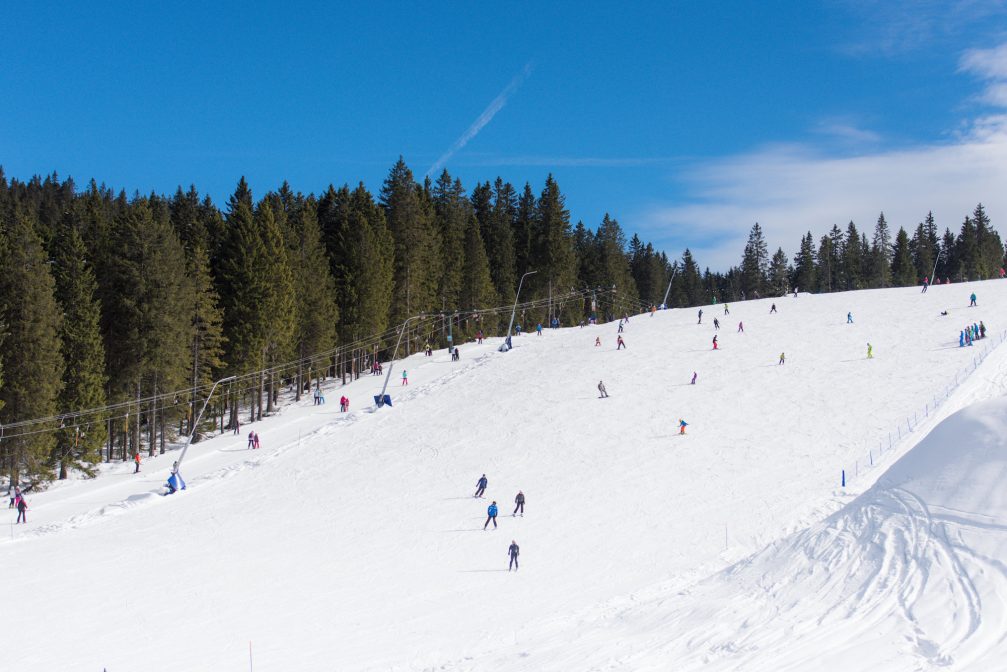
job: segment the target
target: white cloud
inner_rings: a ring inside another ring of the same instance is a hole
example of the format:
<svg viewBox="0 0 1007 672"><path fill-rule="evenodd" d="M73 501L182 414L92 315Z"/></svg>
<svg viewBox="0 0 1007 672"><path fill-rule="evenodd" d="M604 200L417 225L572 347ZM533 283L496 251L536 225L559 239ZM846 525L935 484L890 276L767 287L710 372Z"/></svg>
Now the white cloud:
<svg viewBox="0 0 1007 672"><path fill-rule="evenodd" d="M834 156L809 145L775 145L745 154L710 161L688 169L677 176L690 195L686 204L656 207L647 212L637 226L672 256L680 254L681 241L710 241L691 246L700 264L721 271L739 263L751 224L760 222L772 251L781 246L792 257L801 238L809 229L817 241L835 223L843 229L850 220L869 236L881 211L895 231L901 226L910 231L932 210L942 231L946 226L957 232L965 216L981 201L998 229L1007 219L1007 112L1007 43L991 49L974 49L963 54L958 68L982 79L985 87L978 99L999 110L967 121L951 142L923 144L908 148L873 151L852 156ZM879 138L850 124L833 121L824 123L821 131L859 141L874 141Z"/></svg>
<svg viewBox="0 0 1007 672"><path fill-rule="evenodd" d="M701 265L722 270L739 263L749 229L757 221L762 225L772 251L779 246L792 256L802 235L810 230L816 240L836 223L842 228L852 219L869 237L880 211L893 228L911 229L932 210L940 227L956 230L978 202L983 202L996 225L1007 220L1007 118L991 117L976 132L952 144L926 146L841 158L826 156L803 146L777 146L696 166L683 178L694 196L688 204L656 208L647 214L640 227L657 242L679 240L686 231L691 239L712 240L712 244L691 247ZM681 250L669 249L669 256L677 256Z"/></svg>

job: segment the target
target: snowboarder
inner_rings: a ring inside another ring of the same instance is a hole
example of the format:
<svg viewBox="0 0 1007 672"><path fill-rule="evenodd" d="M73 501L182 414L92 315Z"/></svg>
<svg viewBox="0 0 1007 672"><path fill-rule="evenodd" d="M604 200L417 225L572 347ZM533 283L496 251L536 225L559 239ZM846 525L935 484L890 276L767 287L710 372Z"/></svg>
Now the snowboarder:
<svg viewBox="0 0 1007 672"><path fill-rule="evenodd" d="M713 325L714 323L715 330L719 330L720 326L720 324L717 318L714 318Z"/></svg>
<svg viewBox="0 0 1007 672"><path fill-rule="evenodd" d="M853 322L852 313L850 312L848 312L847 319L847 324L852 324Z"/></svg>
<svg viewBox="0 0 1007 672"><path fill-rule="evenodd" d="M18 500L16 505L18 513L17 521L16 524L19 524L23 522L26 524L26 511L28 507L26 499L22 495Z"/></svg>
<svg viewBox="0 0 1007 672"><path fill-rule="evenodd" d="M139 451L137 451L134 456L135 467L134 474L139 473L140 469L141 459L141 455Z"/></svg>
<svg viewBox="0 0 1007 672"><path fill-rule="evenodd" d="M598 337L596 337L595 346L596 347L600 347L601 345L600 336Z"/></svg>
<svg viewBox="0 0 1007 672"><path fill-rule="evenodd" d="M488 481L484 473L477 482L477 489L474 495L474 497L478 498L482 497L488 484Z"/></svg>
<svg viewBox="0 0 1007 672"><path fill-rule="evenodd" d="M684 435L686 432L686 426L688 426L688 423L684 421L685 420L680 418L679 421L680 435Z"/></svg>
<svg viewBox="0 0 1007 672"><path fill-rule="evenodd" d="M744 331L743 322L739 321L738 329L738 333L744 333Z"/></svg>
<svg viewBox="0 0 1007 672"><path fill-rule="evenodd" d="M407 386L408 384L407 370L403 370L402 372L401 383L402 386Z"/></svg>
<svg viewBox="0 0 1007 672"><path fill-rule="evenodd" d="M775 313L777 312L777 310L774 302L771 306L770 314Z"/></svg>
<svg viewBox="0 0 1007 672"><path fill-rule="evenodd" d="M867 359L872 359L873 357L873 351L871 343L867 343Z"/></svg>
<svg viewBox="0 0 1007 672"><path fill-rule="evenodd" d="M698 319L699 317L697 324L701 324L702 320L703 311L701 308L698 312Z"/></svg>
<svg viewBox="0 0 1007 672"><path fill-rule="evenodd" d="M484 532L487 528L488 524L492 521L496 530L497 524L496 519L498 512L497 504L494 500L489 506L487 510L488 517L486 522L484 525Z"/></svg>
<svg viewBox="0 0 1007 672"><path fill-rule="evenodd" d="M698 376L697 372L694 372L692 376L690 384L695 385L697 380L697 376Z"/></svg>
<svg viewBox="0 0 1007 672"><path fill-rule="evenodd" d="M515 498L516 507L513 513L512 512L512 517L517 515L519 511L523 518L523 512L525 501L525 497L522 491L519 491Z"/></svg>
<svg viewBox="0 0 1007 672"><path fill-rule="evenodd" d="M248 442L247 449L253 449L255 441L255 434L254 430L249 432L248 437Z"/></svg>
<svg viewBox="0 0 1007 672"><path fill-rule="evenodd" d="M600 394L599 398L607 398L608 396L605 386L603 381L599 381L598 388Z"/></svg>
<svg viewBox="0 0 1007 672"><path fill-rule="evenodd" d="M785 364L785 353L781 353L779 359L778 365L781 365Z"/></svg>
<svg viewBox="0 0 1007 672"><path fill-rule="evenodd" d="M713 350L717 350L718 349L718 345L717 336L715 335L712 340Z"/></svg>
<svg viewBox="0 0 1007 672"><path fill-rule="evenodd" d="M509 547L508 552L510 560L508 571L509 571L513 568L514 571L518 571L518 565L519 547L513 539Z"/></svg>
<svg viewBox="0 0 1007 672"><path fill-rule="evenodd" d="M725 303L724 306L724 315L727 315L731 314L729 312L728 304Z"/></svg>
<svg viewBox="0 0 1007 672"><path fill-rule="evenodd" d="M976 299L976 294L973 292L970 297L970 307L974 307L977 306Z"/></svg>
<svg viewBox="0 0 1007 672"><path fill-rule="evenodd" d="M617 346L617 350L622 349L626 347L625 343L621 335L618 336Z"/></svg>

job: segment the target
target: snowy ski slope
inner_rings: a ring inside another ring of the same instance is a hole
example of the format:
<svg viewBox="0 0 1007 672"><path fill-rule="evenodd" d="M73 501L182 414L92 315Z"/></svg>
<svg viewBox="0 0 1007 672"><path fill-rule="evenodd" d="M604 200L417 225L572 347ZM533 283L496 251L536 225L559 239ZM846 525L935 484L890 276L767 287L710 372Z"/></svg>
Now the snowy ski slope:
<svg viewBox="0 0 1007 672"><path fill-rule="evenodd" d="M174 497L157 496L174 454L147 461L135 477L131 465L109 465L96 480L63 482L30 499L29 523L0 536L0 566L12 622L0 631L0 648L16 670L245 670L251 643L255 670L371 670L834 669L830 656L842 657L844 669L996 669L976 664L1002 656L1004 568L997 560L1005 518L1001 498L984 498L1002 478L1001 427L984 419L1001 409L983 405L950 419L916 450L911 446L954 410L1007 391L1007 348L998 348L1007 306L1007 283L986 283L782 298L705 307L701 326L693 308L632 317L624 332L627 350L615 351L616 324L520 336L510 354L496 352L496 342L462 345L460 363L442 351L397 363L390 389L396 407L376 411L364 405L381 386L377 377L330 389L327 406L312 407L310 399L256 425L264 448L247 452L244 437L223 436L194 445L182 468L190 489ZM957 381L960 386L903 441L840 489L840 470L863 460L868 449ZM962 324L983 319L992 336L971 349L956 347ZM521 547L521 571L507 573L507 548L513 538ZM972 437L962 465L946 447L956 436ZM499 529L482 530L489 501L500 503ZM518 488L527 495L525 518L509 517ZM481 473L490 479L485 501L471 498ZM333 400L346 393L354 410L342 415ZM721 321L718 352L711 349L714 316ZM611 398L597 399L597 381L604 380ZM992 353L967 376L980 349ZM679 417L690 423L686 437L676 435ZM401 366L409 369L409 387L398 385ZM978 293L979 308L967 308L969 292Z"/></svg>

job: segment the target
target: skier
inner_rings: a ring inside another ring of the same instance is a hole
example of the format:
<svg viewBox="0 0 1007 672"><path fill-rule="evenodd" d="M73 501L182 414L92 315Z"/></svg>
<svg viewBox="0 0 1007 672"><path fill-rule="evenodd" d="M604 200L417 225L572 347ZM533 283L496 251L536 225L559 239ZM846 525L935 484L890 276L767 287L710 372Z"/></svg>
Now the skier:
<svg viewBox="0 0 1007 672"><path fill-rule="evenodd" d="M798 290L799 288L795 286L794 290L793 291L793 298L797 298L798 296Z"/></svg>
<svg viewBox="0 0 1007 672"><path fill-rule="evenodd" d="M519 337L521 334L521 325L519 324L517 324L515 328L516 332L516 333Z"/></svg>
<svg viewBox="0 0 1007 672"><path fill-rule="evenodd" d="M402 372L401 385L403 386L407 386L408 384L407 370L404 369Z"/></svg>
<svg viewBox="0 0 1007 672"><path fill-rule="evenodd" d="M697 376L698 376L697 372L694 372L692 376L690 384L695 385L697 380Z"/></svg>
<svg viewBox="0 0 1007 672"><path fill-rule="evenodd" d="M959 343L959 347L964 347L965 343L965 334L964 329L960 331Z"/></svg>
<svg viewBox="0 0 1007 672"><path fill-rule="evenodd" d="M600 394L599 398L607 398L608 396L604 383L601 380L598 385L598 389Z"/></svg>
<svg viewBox="0 0 1007 672"><path fill-rule="evenodd" d="M478 344L482 344L483 340L483 333L480 328L480 330L478 330L476 335L477 341Z"/></svg>
<svg viewBox="0 0 1007 672"><path fill-rule="evenodd" d="M508 571L511 571L511 568L518 572L518 565L519 547L513 539L509 547L508 552L510 560Z"/></svg>
<svg viewBox="0 0 1007 672"><path fill-rule="evenodd" d="M653 317L657 310L657 308L656 306L652 304L650 310L650 317Z"/></svg>
<svg viewBox="0 0 1007 672"><path fill-rule="evenodd" d="M684 435L686 433L686 429L685 429L688 424L687 422L680 418L679 421L680 435Z"/></svg>
<svg viewBox="0 0 1007 672"><path fill-rule="evenodd" d="M484 525L484 532L487 528L488 524L492 521L496 530L497 524L496 519L498 512L497 504L494 500L489 506L487 510L488 517L486 522Z"/></svg>
<svg viewBox="0 0 1007 672"><path fill-rule="evenodd" d="M623 322L620 320L618 327L618 333L623 333L624 327Z"/></svg>
<svg viewBox="0 0 1007 672"><path fill-rule="evenodd" d="M452 361L460 361L460 352L458 347L456 346L453 351L452 354Z"/></svg>
<svg viewBox="0 0 1007 672"><path fill-rule="evenodd" d="M254 435L254 442L253 449L259 449L260 447L260 438L257 432Z"/></svg>
<svg viewBox="0 0 1007 672"><path fill-rule="evenodd" d="M425 356L429 357L432 356L432 347L430 343L429 342L425 344Z"/></svg>
<svg viewBox="0 0 1007 672"><path fill-rule="evenodd" d="M867 359L871 359L873 358L873 354L872 345L869 343L867 343Z"/></svg>
<svg viewBox="0 0 1007 672"><path fill-rule="evenodd" d="M929 280L928 276L924 278L923 282L922 291L921 293L926 293L929 285Z"/></svg>
<svg viewBox="0 0 1007 672"><path fill-rule="evenodd" d="M542 327L541 323L538 323L536 327L537 336L541 336L542 334Z"/></svg>
<svg viewBox="0 0 1007 672"><path fill-rule="evenodd" d="M348 405L348 399L344 394L340 399L340 412L346 412Z"/></svg>
<svg viewBox="0 0 1007 672"><path fill-rule="evenodd" d="M717 318L714 318L713 325L714 323L715 330L719 330L720 326L720 324Z"/></svg>
<svg viewBox="0 0 1007 672"><path fill-rule="evenodd" d="M717 350L718 348L717 336L715 335L712 342L713 346L713 350Z"/></svg>
<svg viewBox="0 0 1007 672"><path fill-rule="evenodd" d="M986 328L983 322L981 320L979 324L980 339L985 338L986 332Z"/></svg>
<svg viewBox="0 0 1007 672"><path fill-rule="evenodd" d="M320 405L320 399L321 395L320 390L317 386L313 392L313 401L315 406Z"/></svg>
<svg viewBox="0 0 1007 672"><path fill-rule="evenodd" d="M738 333L744 333L744 331L743 322L739 321L738 329Z"/></svg>
<svg viewBox="0 0 1007 672"><path fill-rule="evenodd" d="M853 323L852 314L851 312L848 312L847 319L847 324L851 324Z"/></svg>
<svg viewBox="0 0 1007 672"><path fill-rule="evenodd" d="M488 484L488 481L484 473L477 482L477 489L474 496L478 498L482 497Z"/></svg>
<svg viewBox="0 0 1007 672"><path fill-rule="evenodd" d="M516 496L514 502L515 500L516 506L514 512L512 513L512 517L517 515L519 511L523 518L523 512L525 501L525 497L522 491L519 490L519 492Z"/></svg>
<svg viewBox="0 0 1007 672"><path fill-rule="evenodd" d="M725 303L724 306L724 315L727 315L731 314L729 312L728 304Z"/></svg>
<svg viewBox="0 0 1007 672"><path fill-rule="evenodd" d="M973 292L970 297L970 307L974 307L977 306L976 299L976 294Z"/></svg>
<svg viewBox="0 0 1007 672"><path fill-rule="evenodd" d="M10 499L9 508L15 508L16 502L21 496L20 490L18 486L10 486L8 493Z"/></svg>
<svg viewBox="0 0 1007 672"><path fill-rule="evenodd" d="M595 346L596 347L600 347L601 345L600 336L598 337L596 337Z"/></svg>
<svg viewBox="0 0 1007 672"><path fill-rule="evenodd" d="M26 511L28 507L26 499L22 495L18 500L16 504L18 515L16 524L19 524L23 522L26 524Z"/></svg>
<svg viewBox="0 0 1007 672"><path fill-rule="evenodd" d="M240 429L240 423L236 417L234 422L233 429L233 435L239 435Z"/></svg>
<svg viewBox="0 0 1007 672"><path fill-rule="evenodd" d="M777 312L777 310L774 302L771 306L770 314L775 313Z"/></svg>
<svg viewBox="0 0 1007 672"><path fill-rule="evenodd" d="M781 365L785 364L785 353L781 353L779 359L778 365Z"/></svg>
<svg viewBox="0 0 1007 672"><path fill-rule="evenodd" d="M701 309L699 309L698 314L698 319L699 317L697 324L701 324L702 320L703 310Z"/></svg>
<svg viewBox="0 0 1007 672"><path fill-rule="evenodd" d="M247 449L253 449L255 440L255 434L254 430L249 432L248 437L248 442Z"/></svg>
<svg viewBox="0 0 1007 672"><path fill-rule="evenodd" d="M621 349L626 347L626 346L623 339L621 335L619 336L618 337L617 346L617 350Z"/></svg>
<svg viewBox="0 0 1007 672"><path fill-rule="evenodd" d="M134 456L135 467L134 474L139 473L140 469L141 459L141 455L138 449Z"/></svg>

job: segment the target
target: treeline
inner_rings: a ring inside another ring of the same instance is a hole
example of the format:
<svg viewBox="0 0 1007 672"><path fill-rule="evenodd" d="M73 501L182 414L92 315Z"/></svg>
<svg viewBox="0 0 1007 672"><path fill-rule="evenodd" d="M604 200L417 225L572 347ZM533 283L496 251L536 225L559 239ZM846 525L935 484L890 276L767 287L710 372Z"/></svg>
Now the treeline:
<svg viewBox="0 0 1007 672"><path fill-rule="evenodd" d="M83 190L55 175L23 182L0 175L0 467L13 480L45 480L77 470L88 472L101 460L126 459L138 450L153 454L179 433L187 433L212 381L231 374L243 377L217 394L210 420L226 427L270 413L284 385L298 396L323 376L357 374L394 339L390 329L419 313L445 313L457 344L480 330L487 336L502 333L508 316L473 311L513 302L519 281L530 270L521 292L522 302L591 287L617 287L619 311L639 308L636 273L648 299L668 280L668 258L641 244L631 260L619 222L606 216L595 231L571 223L560 188L551 175L537 194L528 183L520 190L502 179L477 185L469 192L445 171L437 180L419 183L400 158L375 197L363 185L331 187L318 196L295 193L287 183L256 200L243 178L222 209L192 187L169 196L118 193L93 181ZM523 318L569 324L583 319L591 304L556 301ZM348 357L335 347L384 333ZM444 333L427 331L416 338L444 346ZM73 410L104 409L75 416ZM406 350L423 346L409 339Z"/></svg>
<svg viewBox="0 0 1007 672"><path fill-rule="evenodd" d="M560 187L550 175L538 192L527 183L520 189L500 178L468 190L445 170L437 179L418 182L401 158L391 169L376 197L362 183L305 196L285 184L256 200L243 178L222 209L192 187L169 196L118 193L93 181L83 190L55 175L23 182L0 175L0 472L15 480L45 480L141 451L154 454L176 435L188 432L213 380L234 374L240 379L215 395L209 419L221 429L271 413L284 386L298 396L327 376L357 376L394 341L394 328L415 314L443 314L439 326L405 339L406 353L428 342L444 346L449 328L457 344L481 331L489 337L506 330L509 311L478 313L479 309L511 304L523 275L521 301L543 301L521 319L574 325L596 309L601 320L664 302L673 307L783 293L795 286L810 292L915 284L932 272L957 280L993 277L1003 263L1004 248L980 204L958 233L939 236L931 215L910 236L901 228L893 239L882 215L870 241L851 222L844 232L835 226L816 243L808 232L791 261L780 248L771 258L759 224L754 225L740 265L724 273L702 272L688 248L675 263L635 235L628 242L619 222L607 215L592 231L582 221L572 226ZM544 300L591 288L604 288L607 303Z"/></svg>

